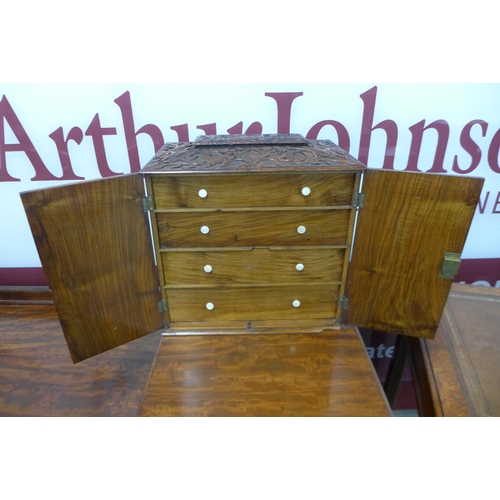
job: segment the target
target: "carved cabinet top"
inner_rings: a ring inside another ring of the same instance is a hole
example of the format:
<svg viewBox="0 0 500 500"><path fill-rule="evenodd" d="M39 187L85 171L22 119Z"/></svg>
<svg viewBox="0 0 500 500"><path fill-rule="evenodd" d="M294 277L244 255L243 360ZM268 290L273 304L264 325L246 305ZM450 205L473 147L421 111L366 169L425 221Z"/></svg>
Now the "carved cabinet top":
<svg viewBox="0 0 500 500"><path fill-rule="evenodd" d="M153 173L182 172L232 172L265 171L269 169L294 171L312 168L319 171L344 170L362 170L366 167L347 152L329 140L309 140L298 134L286 135L282 134L244 135L223 135L201 136L193 142L179 143L167 143L159 150L151 161L143 168L143 172Z"/></svg>

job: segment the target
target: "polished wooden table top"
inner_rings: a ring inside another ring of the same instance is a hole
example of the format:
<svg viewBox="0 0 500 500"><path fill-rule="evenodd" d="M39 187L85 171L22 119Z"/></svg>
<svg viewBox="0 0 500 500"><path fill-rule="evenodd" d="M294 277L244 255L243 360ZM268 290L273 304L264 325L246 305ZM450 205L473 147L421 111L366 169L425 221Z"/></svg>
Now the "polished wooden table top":
<svg viewBox="0 0 500 500"><path fill-rule="evenodd" d="M351 329L324 334L183 336L161 338L159 334L153 334L73 365L53 304L30 304L7 305L0 303L0 416L121 416L148 415L281 415L311 416L322 415L355 416L389 416L390 411L375 373L357 332Z"/></svg>
<svg viewBox="0 0 500 500"><path fill-rule="evenodd" d="M420 347L423 354L424 370L428 385L433 410L436 416L500 416L500 289L453 284L435 340L420 341Z"/></svg>
<svg viewBox="0 0 500 500"><path fill-rule="evenodd" d="M142 416L389 416L390 410L358 333L354 328L313 334L176 336L163 338L140 414Z"/></svg>
<svg viewBox="0 0 500 500"><path fill-rule="evenodd" d="M0 306L0 416L135 416L147 385L152 366L161 336L152 334L75 365L71 359L55 309L52 304Z"/></svg>

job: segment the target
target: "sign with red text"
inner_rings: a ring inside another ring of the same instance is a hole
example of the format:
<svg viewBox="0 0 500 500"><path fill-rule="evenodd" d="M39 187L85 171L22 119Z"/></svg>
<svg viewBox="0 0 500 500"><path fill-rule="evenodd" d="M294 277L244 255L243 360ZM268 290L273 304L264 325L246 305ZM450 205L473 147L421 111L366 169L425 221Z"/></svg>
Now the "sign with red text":
<svg viewBox="0 0 500 500"><path fill-rule="evenodd" d="M28 269L40 268L40 263L18 192L139 171L165 142L190 141L203 134L222 134L299 133L307 138L331 139L371 168L415 171L485 178L485 184L463 254L468 272L457 279L470 283L500 287L500 84L152 84L4 84L0 89L0 285L11 284L8 277Z"/></svg>

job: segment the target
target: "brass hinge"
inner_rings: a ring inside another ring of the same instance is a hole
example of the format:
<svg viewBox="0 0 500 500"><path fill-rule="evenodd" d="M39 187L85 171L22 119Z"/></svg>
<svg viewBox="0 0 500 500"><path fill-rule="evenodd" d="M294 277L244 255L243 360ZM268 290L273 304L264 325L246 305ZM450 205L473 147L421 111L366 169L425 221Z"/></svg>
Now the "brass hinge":
<svg viewBox="0 0 500 500"><path fill-rule="evenodd" d="M445 252L442 264L438 276L444 278L453 279L456 275L458 271L461 261L461 254L449 252Z"/></svg>
<svg viewBox="0 0 500 500"><path fill-rule="evenodd" d="M339 302L340 308L346 310L348 309L348 305L349 301L347 297L345 296L343 296L339 298Z"/></svg>
<svg viewBox="0 0 500 500"><path fill-rule="evenodd" d="M151 196L147 196L143 198L141 198L141 204L143 212L147 212L155 210L154 209L153 197Z"/></svg>
<svg viewBox="0 0 500 500"><path fill-rule="evenodd" d="M161 312L166 312L167 310L167 304L166 300L162 299L164 300L160 300L157 305L158 305L158 310L161 314Z"/></svg>
<svg viewBox="0 0 500 500"><path fill-rule="evenodd" d="M358 208L363 208L365 204L365 194L361 192L359 192L354 194L354 206L356 206Z"/></svg>

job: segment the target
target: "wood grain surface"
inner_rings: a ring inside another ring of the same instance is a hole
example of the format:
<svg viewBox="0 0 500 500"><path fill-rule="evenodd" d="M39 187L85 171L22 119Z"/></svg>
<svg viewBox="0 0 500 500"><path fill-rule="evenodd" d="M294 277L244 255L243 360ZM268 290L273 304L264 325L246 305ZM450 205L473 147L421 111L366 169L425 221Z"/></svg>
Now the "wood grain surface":
<svg viewBox="0 0 500 500"><path fill-rule="evenodd" d="M211 247L246 246L343 245L346 241L350 213L350 209L330 210L299 210L279 210L256 212L189 212L156 213L159 232L160 245L165 248L180 247ZM207 234L202 234L200 230L201 226L207 226L211 231ZM305 234L299 234L296 229L302 225L306 227Z"/></svg>
<svg viewBox="0 0 500 500"><path fill-rule="evenodd" d="M177 322L173 324L163 332L166 335L184 335L188 334L207 335L223 334L228 335L267 334L308 334L312 333L317 334L327 330L333 331L341 328L336 318L328 319L309 319L303 320L299 319L287 320L258 320L256 321L240 320L200 322Z"/></svg>
<svg viewBox="0 0 500 500"><path fill-rule="evenodd" d="M0 306L0 416L119 416L150 415L243 415L318 416L327 415L350 416L376 416L390 413L370 361L356 332L351 330L313 335L176 336L163 339L161 356L155 361L161 337L155 333L94 357L76 365L72 363L54 307L49 305ZM154 362L156 367L149 387L148 382ZM144 397L146 402L140 409Z"/></svg>
<svg viewBox="0 0 500 500"><path fill-rule="evenodd" d="M462 417L470 415L451 354L448 349L441 327L438 327L435 339L419 339L421 354L425 367L425 373L417 373L413 375L418 387L415 393L424 395L418 399L430 398L432 405L432 414L425 413L425 408L419 410L419 416L431 416L442 417L447 416ZM419 352L414 347L413 352L417 351L417 361ZM430 357L430 350L432 354L432 363Z"/></svg>
<svg viewBox="0 0 500 500"><path fill-rule="evenodd" d="M157 306L160 297L158 277L155 265L147 215L141 210L141 198L145 194L141 175L129 175L22 193L22 198L37 247L73 360L77 362L86 359L162 328L163 321Z"/></svg>
<svg viewBox="0 0 500 500"><path fill-rule="evenodd" d="M351 328L344 331L314 335L269 335L164 337L141 410L140 416L389 416L390 411L372 366L357 332Z"/></svg>
<svg viewBox="0 0 500 500"><path fill-rule="evenodd" d="M152 334L75 365L72 361L53 305L27 305L7 306L0 306L0 416L135 416L144 393L161 338L159 334Z"/></svg>
<svg viewBox="0 0 500 500"><path fill-rule="evenodd" d="M425 342L428 355L429 369L428 374L429 378L436 388L434 400L435 408L444 416L500 416L500 290L496 289L453 284L435 340Z"/></svg>
<svg viewBox="0 0 500 500"><path fill-rule="evenodd" d="M335 318L339 287L335 286L317 285L319 286L233 287L209 288L167 289L167 296L171 321L174 328L176 322L185 322L196 321L200 322L276 320ZM215 307L209 311L205 305L210 302ZM292 304L296 300L300 301L300 306L295 308Z"/></svg>
<svg viewBox="0 0 500 500"><path fill-rule="evenodd" d="M21 286L17 287L7 286L0 286L0 305L29 304L35 301L39 304L42 303L53 304L53 299L49 288L45 286Z"/></svg>
<svg viewBox="0 0 500 500"><path fill-rule="evenodd" d="M153 191L156 209L175 208L240 207L316 206L343 205L351 205L355 173L311 174L290 174L220 175L221 174L184 176L158 175L152 176ZM205 198L201 198L198 193L200 189L204 189L208 192ZM301 191L303 187L309 187L310 195L304 196Z"/></svg>
<svg viewBox="0 0 500 500"><path fill-rule="evenodd" d="M483 179L379 170L366 170L362 188L366 196L365 207L360 209L354 243L352 261L349 269L346 295L349 299L349 306L344 318L345 323L390 332L433 339L453 280L438 277L445 252L461 253L465 242L483 183Z"/></svg>
<svg viewBox="0 0 500 500"><path fill-rule="evenodd" d="M167 285L204 284L204 285L253 283L257 284L282 282L307 284L341 282L345 249L329 248L322 247L313 249L301 248L278 249L266 248L237 251L189 251L161 252L163 266L164 280ZM212 267L210 272L205 272L204 268L207 264ZM299 271L295 266L302 263L303 269Z"/></svg>

